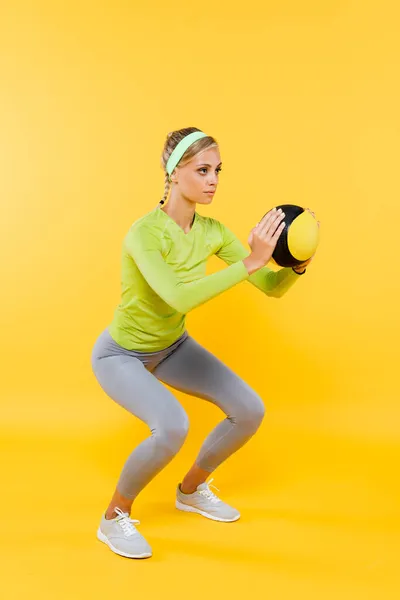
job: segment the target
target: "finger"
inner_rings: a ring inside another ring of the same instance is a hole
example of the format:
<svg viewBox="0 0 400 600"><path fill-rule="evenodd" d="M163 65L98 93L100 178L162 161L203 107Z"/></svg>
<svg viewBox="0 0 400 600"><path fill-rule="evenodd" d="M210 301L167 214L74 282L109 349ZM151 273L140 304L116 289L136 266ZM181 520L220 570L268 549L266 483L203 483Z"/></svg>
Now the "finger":
<svg viewBox="0 0 400 600"><path fill-rule="evenodd" d="M264 225L267 220L275 210L276 209L272 209L272 210L267 212L260 220L256 225L254 228L254 231L258 231L262 229Z"/></svg>
<svg viewBox="0 0 400 600"><path fill-rule="evenodd" d="M282 212L280 212L275 208L273 208L265 214L256 227L257 231L261 231L265 229L265 228L269 223L274 221Z"/></svg>
<svg viewBox="0 0 400 600"><path fill-rule="evenodd" d="M311 213L314 218L316 218L316 216L314 212L309 208L304 209Z"/></svg>
<svg viewBox="0 0 400 600"><path fill-rule="evenodd" d="M283 221L277 228L275 232L271 237L271 241L274 245L277 242L281 234L285 227L285 223Z"/></svg>
<svg viewBox="0 0 400 600"><path fill-rule="evenodd" d="M282 209L279 209L275 208L270 211L264 215L264 217L260 220L259 224L260 228L264 229L268 224L273 222L277 219L284 214Z"/></svg>
<svg viewBox="0 0 400 600"><path fill-rule="evenodd" d="M284 223L285 215L283 212L276 217L269 223L267 223L264 229L261 233L260 236L266 239L272 239L272 237L275 233L278 227L281 226L283 231L285 225L285 221Z"/></svg>

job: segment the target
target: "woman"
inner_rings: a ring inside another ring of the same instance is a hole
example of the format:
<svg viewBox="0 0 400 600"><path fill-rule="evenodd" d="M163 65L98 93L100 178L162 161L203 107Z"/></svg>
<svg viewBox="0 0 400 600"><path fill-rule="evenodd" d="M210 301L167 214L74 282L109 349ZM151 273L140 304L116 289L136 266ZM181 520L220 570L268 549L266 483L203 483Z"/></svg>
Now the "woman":
<svg viewBox="0 0 400 600"><path fill-rule="evenodd" d="M148 425L152 434L135 448L126 461L111 501L101 521L97 536L117 554L133 558L144 558L153 555L150 546L133 524L140 522L130 519L132 503L139 493L176 455L188 434L188 417L175 397L161 382L181 391L215 403L227 416L207 437L195 462L176 489L176 506L179 510L198 513L215 521L234 522L241 516L236 509L221 501L211 490L206 480L215 469L248 441L258 429L264 416L263 401L242 379L193 339L184 328L186 313L242 281L248 280L268 296L281 297L305 271L308 261L295 268L283 268L276 272L266 268L284 226L284 213L274 209L265 215L249 235L250 254L229 229L215 219L198 215L196 205L210 205L217 189L221 164L217 141L196 128L185 128L168 134L162 156L162 165L165 172L165 194L158 206L133 223L124 240L122 256L122 298L111 323L97 340L92 353L92 367L100 386L114 400ZM206 260L214 253L229 266L216 273L205 276ZM168 204L164 205L170 191Z"/></svg>

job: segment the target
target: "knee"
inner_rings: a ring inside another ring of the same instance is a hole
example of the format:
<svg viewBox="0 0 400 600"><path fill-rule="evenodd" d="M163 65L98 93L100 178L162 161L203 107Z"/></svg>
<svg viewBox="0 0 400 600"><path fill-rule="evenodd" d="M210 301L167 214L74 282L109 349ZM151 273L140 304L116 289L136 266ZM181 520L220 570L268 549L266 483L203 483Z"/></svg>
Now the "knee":
<svg viewBox="0 0 400 600"><path fill-rule="evenodd" d="M178 420L169 424L163 424L156 435L158 446L163 448L168 454L173 455L177 453L184 443L188 434L189 428L189 422L185 413L184 416Z"/></svg>
<svg viewBox="0 0 400 600"><path fill-rule="evenodd" d="M255 431L260 427L265 415L265 406L263 400L257 393L250 389L249 391L242 399L240 407L237 413L236 420L237 422L246 427Z"/></svg>

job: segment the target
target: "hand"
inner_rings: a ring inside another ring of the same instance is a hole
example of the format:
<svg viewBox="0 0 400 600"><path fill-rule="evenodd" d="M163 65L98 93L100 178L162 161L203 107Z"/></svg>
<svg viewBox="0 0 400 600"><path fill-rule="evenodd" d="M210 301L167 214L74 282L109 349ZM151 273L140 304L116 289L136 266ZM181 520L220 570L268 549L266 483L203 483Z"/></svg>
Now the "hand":
<svg viewBox="0 0 400 600"><path fill-rule="evenodd" d="M306 261L292 268L297 272L302 272L310 263L313 259L315 255L315 252L314 255ZM315 213L308 208L304 209L307 210L316 218L316 217ZM317 221L318 225L319 228L320 226L320 221Z"/></svg>
<svg viewBox="0 0 400 600"><path fill-rule="evenodd" d="M295 272L297 272L302 273L305 269L310 263L315 255L314 254L311 258L304 262L295 266L296 267L292 267Z"/></svg>
<svg viewBox="0 0 400 600"><path fill-rule="evenodd" d="M312 214L315 219L316 219L316 217L315 213L308 208L305 208L305 210L306 210ZM317 221L319 228L320 226L320 221Z"/></svg>
<svg viewBox="0 0 400 600"><path fill-rule="evenodd" d="M285 227L283 220L285 216L281 209L278 210L274 208L265 215L261 220L251 231L248 240L249 245L252 251L249 257L243 260L249 272L253 272L267 264L270 260L280 235Z"/></svg>

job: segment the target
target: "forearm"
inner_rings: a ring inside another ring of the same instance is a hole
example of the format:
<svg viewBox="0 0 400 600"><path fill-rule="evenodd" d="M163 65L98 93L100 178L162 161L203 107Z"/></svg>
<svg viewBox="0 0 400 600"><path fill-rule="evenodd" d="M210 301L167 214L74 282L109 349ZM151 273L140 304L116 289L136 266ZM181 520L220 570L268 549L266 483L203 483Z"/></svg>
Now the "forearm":
<svg viewBox="0 0 400 600"><path fill-rule="evenodd" d="M269 297L280 298L294 285L300 274L295 273L291 268L287 267L282 268L277 271L272 270L266 266L259 268L249 276L249 282Z"/></svg>
<svg viewBox="0 0 400 600"><path fill-rule="evenodd" d="M242 261L237 262L222 270L190 283L180 283L174 286L160 290L160 296L164 297L165 301L179 312L185 314L229 289L248 278L248 273Z"/></svg>
<svg viewBox="0 0 400 600"><path fill-rule="evenodd" d="M282 268L276 272L266 266L262 259L253 252L250 253L235 235L227 228L220 223L222 235L223 243L217 254L221 259L229 265L238 260L242 260L247 269L249 275L248 281L267 295L273 297L280 298L294 285L297 279L301 276L300 273L296 273L290 268Z"/></svg>

